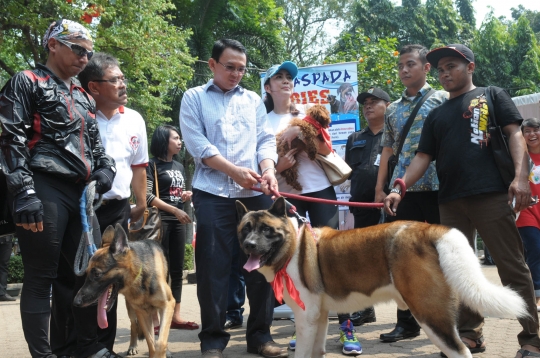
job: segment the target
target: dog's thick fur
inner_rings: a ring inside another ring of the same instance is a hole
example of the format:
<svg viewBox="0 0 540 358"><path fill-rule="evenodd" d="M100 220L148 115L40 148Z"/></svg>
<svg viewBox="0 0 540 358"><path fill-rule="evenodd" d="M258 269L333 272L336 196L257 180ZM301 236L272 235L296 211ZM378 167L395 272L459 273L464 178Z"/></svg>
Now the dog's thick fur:
<svg viewBox="0 0 540 358"><path fill-rule="evenodd" d="M126 304L131 323L131 333L130 346L126 355L137 355L137 338L141 339L146 338L150 357L165 358L167 354L167 344L175 303L169 286L167 282L168 266L161 246L153 240L145 240L134 242L128 242L127 235L118 223L115 228L108 226L102 237L102 247L94 254L89 262L86 281L74 299L74 305L80 307L89 306L97 302L104 303L109 310L113 305L118 293L122 293L126 299ZM154 343L153 314L157 311L160 317L160 327L158 339ZM106 307L98 307L98 317L100 313ZM110 295L105 299L107 291Z"/></svg>
<svg viewBox="0 0 540 358"><path fill-rule="evenodd" d="M324 357L329 310L340 312L353 312L383 301L394 299L402 310L409 308L432 342L450 358L473 357L459 338L456 326L459 302L485 315L510 318L527 316L525 301L511 289L492 284L485 278L475 255L464 235L458 230L439 225L432 225L420 222L402 221L360 229L340 231L325 227L311 231L303 224L299 229L296 219L287 218L284 199L279 197L269 210L248 212L244 205L237 200L237 208L239 219L238 234L241 247L250 257L245 268L258 269L269 282L273 282L276 273L289 262L286 271L294 283L306 308L303 311L284 288L284 299L294 312L297 338L295 358Z"/></svg>
<svg viewBox="0 0 540 358"><path fill-rule="evenodd" d="M302 140L296 138L291 142L291 146L289 149L289 144L281 138L283 131L276 135L277 147L278 156L283 156L291 149L298 148L295 158L296 160L301 151L305 151L310 160L315 160L318 150L319 141L323 141L323 138L317 134L317 131L313 125L299 118L293 118L288 126L299 126L304 139ZM322 105L314 105L306 111L306 115L311 117L321 124L323 128L328 128L331 122L330 115L327 109ZM301 191L302 187L298 180L298 159L293 166L285 170L280 173L287 183L297 190Z"/></svg>

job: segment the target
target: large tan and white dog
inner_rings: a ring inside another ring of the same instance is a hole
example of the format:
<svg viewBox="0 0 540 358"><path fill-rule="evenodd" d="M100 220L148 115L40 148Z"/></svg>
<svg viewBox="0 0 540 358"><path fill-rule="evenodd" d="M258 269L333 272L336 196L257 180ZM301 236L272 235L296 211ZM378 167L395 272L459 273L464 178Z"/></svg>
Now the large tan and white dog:
<svg viewBox="0 0 540 358"><path fill-rule="evenodd" d="M271 283L277 275L284 283L283 297L295 314L297 341L295 358L324 357L329 310L340 312L354 312L377 303L394 299L401 310L409 308L432 342L450 358L473 357L459 338L456 326L457 311L460 302L485 315L512 318L527 316L524 300L511 289L492 284L484 277L477 259L466 238L460 231L448 227L417 222L401 221L360 229L340 231L329 228L313 229L313 233L302 224L299 228L296 219L287 218L284 198L278 198L269 210L249 212L243 204L236 201L239 220L238 232L240 245L249 257L245 267L248 271L258 269ZM298 291L305 310L291 297L292 287L285 284L289 276Z"/></svg>

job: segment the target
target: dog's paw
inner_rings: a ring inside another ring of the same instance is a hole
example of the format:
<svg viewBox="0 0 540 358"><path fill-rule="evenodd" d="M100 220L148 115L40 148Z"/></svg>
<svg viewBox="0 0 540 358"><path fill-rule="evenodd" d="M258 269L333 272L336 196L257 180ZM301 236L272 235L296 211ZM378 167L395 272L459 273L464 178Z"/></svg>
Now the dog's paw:
<svg viewBox="0 0 540 358"><path fill-rule="evenodd" d="M135 347L130 346L127 351L126 356L131 356L136 355L138 354L138 350L136 345Z"/></svg>
<svg viewBox="0 0 540 358"><path fill-rule="evenodd" d="M173 354L167 349L166 354L166 358L173 358Z"/></svg>

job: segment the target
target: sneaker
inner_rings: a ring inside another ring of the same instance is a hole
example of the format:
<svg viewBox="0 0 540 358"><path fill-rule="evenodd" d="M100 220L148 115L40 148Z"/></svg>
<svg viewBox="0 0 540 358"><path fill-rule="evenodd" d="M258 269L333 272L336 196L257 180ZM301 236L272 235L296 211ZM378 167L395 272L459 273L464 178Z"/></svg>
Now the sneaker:
<svg viewBox="0 0 540 358"><path fill-rule="evenodd" d="M354 331L355 333L354 327L350 319L341 324L340 329L340 341L343 346L342 353L345 355L352 355L354 356L362 354L362 348L360 343L355 336Z"/></svg>
<svg viewBox="0 0 540 358"><path fill-rule="evenodd" d="M295 332L292 337L289 343L289 348L291 351L295 351L296 345L296 332Z"/></svg>

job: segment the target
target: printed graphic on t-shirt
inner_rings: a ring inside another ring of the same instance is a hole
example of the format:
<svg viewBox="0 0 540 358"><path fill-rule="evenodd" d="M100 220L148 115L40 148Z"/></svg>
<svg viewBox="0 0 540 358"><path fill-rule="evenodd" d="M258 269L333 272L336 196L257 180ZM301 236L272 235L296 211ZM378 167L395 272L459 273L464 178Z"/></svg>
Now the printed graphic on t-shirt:
<svg viewBox="0 0 540 358"><path fill-rule="evenodd" d="M540 184L540 166L534 165L530 173L529 178L530 182L531 182L534 184Z"/></svg>
<svg viewBox="0 0 540 358"><path fill-rule="evenodd" d="M480 96L473 99L470 104L467 111L463 114L463 118L470 119L470 128L471 142L480 146L487 145L488 141L488 135L487 131L488 127L488 119L489 115L487 102L484 94L480 95Z"/></svg>
<svg viewBox="0 0 540 358"><path fill-rule="evenodd" d="M170 200L174 202L176 202L180 201L183 190L183 182L184 178L179 170L166 170L166 173L170 176L171 180L171 183L169 191Z"/></svg>
<svg viewBox="0 0 540 358"><path fill-rule="evenodd" d="M140 143L140 141L138 137L136 136L131 136L130 141L130 145L134 153L136 153L139 147Z"/></svg>

